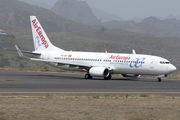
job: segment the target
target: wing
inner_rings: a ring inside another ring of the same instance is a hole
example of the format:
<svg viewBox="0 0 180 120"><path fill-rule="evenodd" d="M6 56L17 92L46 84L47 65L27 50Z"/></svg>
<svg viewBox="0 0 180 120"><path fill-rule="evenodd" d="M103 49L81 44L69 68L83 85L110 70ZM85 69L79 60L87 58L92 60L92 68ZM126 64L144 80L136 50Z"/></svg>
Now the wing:
<svg viewBox="0 0 180 120"><path fill-rule="evenodd" d="M45 59L44 59L30 58L30 60L38 61L50 63L54 63L58 65L56 66L61 65L69 65L69 67L74 67L88 69L92 67L92 66L85 64L73 63L65 62L57 60Z"/></svg>

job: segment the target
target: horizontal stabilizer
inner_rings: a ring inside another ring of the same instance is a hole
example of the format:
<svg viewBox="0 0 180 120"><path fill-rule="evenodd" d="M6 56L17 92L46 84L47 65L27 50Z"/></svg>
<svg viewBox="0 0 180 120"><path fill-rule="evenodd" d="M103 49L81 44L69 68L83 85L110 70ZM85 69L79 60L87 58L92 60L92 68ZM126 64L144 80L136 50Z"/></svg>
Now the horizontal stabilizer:
<svg viewBox="0 0 180 120"><path fill-rule="evenodd" d="M20 49L21 53L25 53L35 55L42 55L39 53L32 52L30 51L21 50ZM17 51L17 49L14 49L4 48L4 50L9 51Z"/></svg>

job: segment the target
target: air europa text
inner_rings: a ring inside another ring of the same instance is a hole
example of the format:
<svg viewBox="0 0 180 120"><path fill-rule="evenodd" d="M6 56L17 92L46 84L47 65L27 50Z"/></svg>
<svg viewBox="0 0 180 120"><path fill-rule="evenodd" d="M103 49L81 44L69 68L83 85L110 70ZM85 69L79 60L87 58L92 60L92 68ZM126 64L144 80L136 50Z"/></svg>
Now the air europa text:
<svg viewBox="0 0 180 120"><path fill-rule="evenodd" d="M42 33L41 27L39 26L38 25L38 21L37 23L35 18L33 21L32 19L33 26L35 27L36 31L41 39L42 43L45 47L45 48L49 48L47 47L49 46L43 34Z"/></svg>
<svg viewBox="0 0 180 120"><path fill-rule="evenodd" d="M117 55L111 55L109 59L113 59L126 60L124 61L129 60L130 60L130 57L128 57Z"/></svg>

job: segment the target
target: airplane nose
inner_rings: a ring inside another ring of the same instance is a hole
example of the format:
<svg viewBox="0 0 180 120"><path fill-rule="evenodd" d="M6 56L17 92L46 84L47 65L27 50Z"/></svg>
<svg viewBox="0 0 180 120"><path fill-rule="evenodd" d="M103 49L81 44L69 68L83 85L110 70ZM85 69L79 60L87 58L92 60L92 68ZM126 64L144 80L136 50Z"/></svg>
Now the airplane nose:
<svg viewBox="0 0 180 120"><path fill-rule="evenodd" d="M171 65L169 69L170 72L173 72L177 70L177 68L173 65Z"/></svg>

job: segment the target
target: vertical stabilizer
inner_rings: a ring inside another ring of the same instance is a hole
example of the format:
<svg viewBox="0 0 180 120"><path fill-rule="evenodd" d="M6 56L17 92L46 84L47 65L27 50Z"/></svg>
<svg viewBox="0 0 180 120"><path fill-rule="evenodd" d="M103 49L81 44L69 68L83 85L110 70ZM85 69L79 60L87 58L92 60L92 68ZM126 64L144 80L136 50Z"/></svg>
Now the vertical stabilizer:
<svg viewBox="0 0 180 120"><path fill-rule="evenodd" d="M61 49L54 46L50 41L46 34L41 25L36 17L37 16L30 16L30 20L32 32L33 37L34 47L35 51L56 51L58 50L65 51Z"/></svg>

